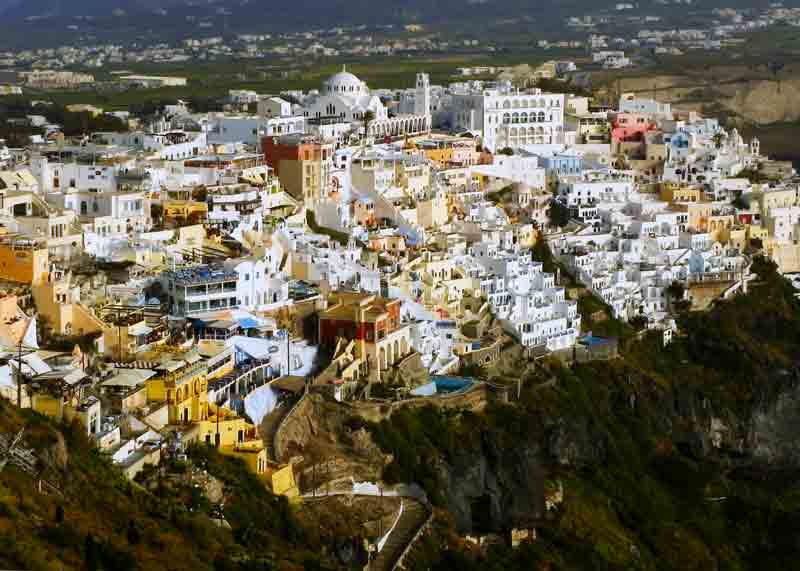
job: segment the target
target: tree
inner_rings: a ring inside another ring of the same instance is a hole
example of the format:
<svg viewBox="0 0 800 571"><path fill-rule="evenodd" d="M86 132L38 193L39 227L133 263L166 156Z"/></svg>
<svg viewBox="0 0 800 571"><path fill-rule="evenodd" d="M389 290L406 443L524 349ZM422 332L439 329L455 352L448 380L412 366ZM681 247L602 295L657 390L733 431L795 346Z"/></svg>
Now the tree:
<svg viewBox="0 0 800 571"><path fill-rule="evenodd" d="M566 226L569 222L570 217L568 208L557 200L552 200L550 208L548 212L549 221L551 226L562 227Z"/></svg>
<svg viewBox="0 0 800 571"><path fill-rule="evenodd" d="M363 114L362 118L362 122L364 131L364 140L365 142L369 133L369 127L371 123L375 120L375 115L374 111L370 110L366 110Z"/></svg>
<svg viewBox="0 0 800 571"><path fill-rule="evenodd" d="M533 259L543 263L543 271L550 273L555 273L557 269L556 264L551 251L547 242L542 234L539 234L532 250Z"/></svg>
<svg viewBox="0 0 800 571"><path fill-rule="evenodd" d="M631 319L630 318L629 324L633 327L638 330L642 330L646 327L648 322L647 318L643 315L637 315Z"/></svg>
<svg viewBox="0 0 800 571"><path fill-rule="evenodd" d="M86 566L87 571L96 571L99 569L100 557L100 548L90 532L85 538L84 551Z"/></svg>
<svg viewBox="0 0 800 571"><path fill-rule="evenodd" d="M128 543L132 545L136 545L140 543L141 539L141 533L136 525L133 520L130 520L127 531L127 537Z"/></svg>
<svg viewBox="0 0 800 571"><path fill-rule="evenodd" d="M736 196L731 204L736 208L741 210L745 210L749 207L747 203L744 199L741 191L737 191Z"/></svg>
<svg viewBox="0 0 800 571"><path fill-rule="evenodd" d="M473 378L479 380L485 380L489 377L487 369L483 365L476 363L470 363L461 367L460 372L461 376Z"/></svg>
<svg viewBox="0 0 800 571"><path fill-rule="evenodd" d="M162 224L163 212L163 208L161 204L157 203L152 203L150 207L150 216L154 223L159 226Z"/></svg>
<svg viewBox="0 0 800 571"><path fill-rule="evenodd" d="M497 152L497 154L508 156L513 156L514 152L512 148L510 147L506 147Z"/></svg>
<svg viewBox="0 0 800 571"><path fill-rule="evenodd" d="M677 281L673 281L667 288L667 292L670 297L675 300L682 300L684 296L685 290L684 285Z"/></svg>

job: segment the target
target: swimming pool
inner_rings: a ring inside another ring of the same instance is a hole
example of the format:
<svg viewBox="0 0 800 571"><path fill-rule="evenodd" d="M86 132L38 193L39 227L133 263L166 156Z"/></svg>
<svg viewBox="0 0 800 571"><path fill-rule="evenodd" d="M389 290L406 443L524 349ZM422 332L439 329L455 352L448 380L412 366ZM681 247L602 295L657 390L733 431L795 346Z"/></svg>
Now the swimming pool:
<svg viewBox="0 0 800 571"><path fill-rule="evenodd" d="M470 377L442 376L432 376L432 382L436 385L437 393L452 393L465 391L475 383L474 379Z"/></svg>

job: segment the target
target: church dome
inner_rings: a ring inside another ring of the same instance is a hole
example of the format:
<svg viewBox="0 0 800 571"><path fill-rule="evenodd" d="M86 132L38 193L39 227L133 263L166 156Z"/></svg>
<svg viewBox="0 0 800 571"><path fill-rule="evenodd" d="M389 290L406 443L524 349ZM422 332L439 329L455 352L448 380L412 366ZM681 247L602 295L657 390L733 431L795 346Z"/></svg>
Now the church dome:
<svg viewBox="0 0 800 571"><path fill-rule="evenodd" d="M353 96L367 95L368 91L366 84L353 74L348 72L343 67L343 70L333 75L324 82L324 93L329 94L333 94Z"/></svg>

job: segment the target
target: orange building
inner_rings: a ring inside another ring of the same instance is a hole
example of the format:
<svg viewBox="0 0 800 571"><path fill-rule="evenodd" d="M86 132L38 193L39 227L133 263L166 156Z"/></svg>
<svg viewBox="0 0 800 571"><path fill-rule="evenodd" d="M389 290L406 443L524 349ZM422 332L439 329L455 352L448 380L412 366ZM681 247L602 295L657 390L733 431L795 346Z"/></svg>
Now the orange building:
<svg viewBox="0 0 800 571"><path fill-rule="evenodd" d="M380 380L382 372L398 362L411 352L410 326L401 324L400 315L401 301L397 299L388 299L372 294L349 292L337 292L330 295L327 300L328 308L319 314L319 343L324 346L335 346L338 339L355 341L357 356L367 363L376 380Z"/></svg>
<svg viewBox="0 0 800 571"><path fill-rule="evenodd" d="M313 136L293 134L279 137L270 136L262 138L262 150L268 165L273 169L281 182L281 186L295 198L306 200L318 199L329 184L329 167L332 160L333 150L333 145Z"/></svg>
<svg viewBox="0 0 800 571"><path fill-rule="evenodd" d="M18 236L10 235L2 235L0 239L0 280L29 284L36 284L46 281L49 267L49 255L45 244L39 241Z"/></svg>

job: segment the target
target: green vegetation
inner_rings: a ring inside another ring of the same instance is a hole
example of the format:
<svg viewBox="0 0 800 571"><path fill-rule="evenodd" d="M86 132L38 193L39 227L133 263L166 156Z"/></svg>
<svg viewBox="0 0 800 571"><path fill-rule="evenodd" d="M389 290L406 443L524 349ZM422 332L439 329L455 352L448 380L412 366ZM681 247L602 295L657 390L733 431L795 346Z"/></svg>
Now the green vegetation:
<svg viewBox="0 0 800 571"><path fill-rule="evenodd" d="M276 94L282 91L318 89L326 78L341 70L342 64L374 88L403 88L414 87L416 73L422 70L429 73L432 84L445 84L456 79L454 75L458 67L490 65L497 66L525 64L536 65L559 54L529 48L523 51L489 54L462 53L397 57L377 56L366 58L340 58L336 60L309 58L273 58L266 62L262 60L218 59L214 61L171 64L133 63L106 67L101 70L76 70L92 73L98 81L97 89L91 91L43 90L27 89L22 100L49 100L59 105L78 104L93 104L108 110L130 110L135 113L147 113L183 98L195 111L217 110L221 108L221 101L231 89L249 89L268 94ZM122 71L137 74L179 76L189 79L186 87L120 90L111 84L117 77L112 73ZM20 96L0 96L0 103L17 100Z"/></svg>
<svg viewBox="0 0 800 571"><path fill-rule="evenodd" d="M0 399L0 432L14 432L25 424L25 443L50 465L43 475L60 489L61 494L37 492L35 480L10 465L0 474L0 567L39 570L126 570L143 569L250 570L320 568L321 546L311 541L293 515L285 499L276 497L238 460L219 455L215 450L205 447L194 449L192 458L225 484L224 515L233 530L216 526L210 517L210 505L198 489L185 481L187 471L158 475L158 485L147 489L128 481L114 465L88 442L85 429L80 423L59 424L29 411L21 411Z"/></svg>
<svg viewBox="0 0 800 571"><path fill-rule="evenodd" d="M591 331L593 335L601 337L608 337L625 338L630 336L634 332L631 326L615 318L611 307L595 296L587 292L578 299L578 310L581 316L583 331Z"/></svg>
<svg viewBox="0 0 800 571"><path fill-rule="evenodd" d="M419 481L440 504L444 485L454 486L462 474L454 460L465 454L472 458L513 450L523 457L545 447L541 460L548 482L561 481L564 489L564 501L537 524L538 541L513 551L503 547L491 548L486 556L472 554L453 540L443 553L433 539L423 558L432 569L640 569L645 570L728 569L732 570L792 568L799 554L800 501L794 485L800 475L797 465L768 466L738 450L735 433L710 452L700 444L712 416L742 423L793 384L795 364L800 353L800 304L791 288L770 263L760 259L754 263L759 285L751 293L717 304L709 313L684 315L681 319L682 334L665 348L657 332L627 345L620 360L564 366L549 360L525 383L520 401L512 405L491 404L485 413L442 413L432 409L397 411L391 420L372 427L377 443L395 456L386 473L397 479ZM496 468L513 474L520 469L504 457ZM442 467L450 466L450 481L441 481ZM447 538L447 529L439 529L440 538ZM505 490L511 497L519 490Z"/></svg>
<svg viewBox="0 0 800 571"><path fill-rule="evenodd" d="M499 190L492 192L486 194L486 199L492 202L504 204L510 202L512 198L515 184L510 185L506 186Z"/></svg>
<svg viewBox="0 0 800 571"><path fill-rule="evenodd" d="M5 139L10 146L25 146L29 144L28 136L43 133L41 128L13 124L12 120L24 118L28 115L42 115L51 123L61 125L63 133L68 136L87 135L95 132L112 131L127 131L127 125L121 120L115 117L107 115L95 116L87 112L69 112L63 105L31 106L27 99L19 96L8 98L1 98L0 109L0 138Z"/></svg>
<svg viewBox="0 0 800 571"><path fill-rule="evenodd" d="M541 233L537 238L532 251L532 256L535 261L542 262L544 271L550 273L555 273L561 268L555 259L544 236Z"/></svg>
<svg viewBox="0 0 800 571"><path fill-rule="evenodd" d="M766 183L774 181L774 180L761 171L757 169L749 168L751 169L745 169L739 172L737 176L739 178L745 178L749 180L751 184L757 184Z"/></svg>
<svg viewBox="0 0 800 571"><path fill-rule="evenodd" d="M316 221L314 212L311 210L306 210L306 220L308 225L312 232L329 236L333 240L343 245L347 245L350 238L349 234L330 228L318 225Z"/></svg>

